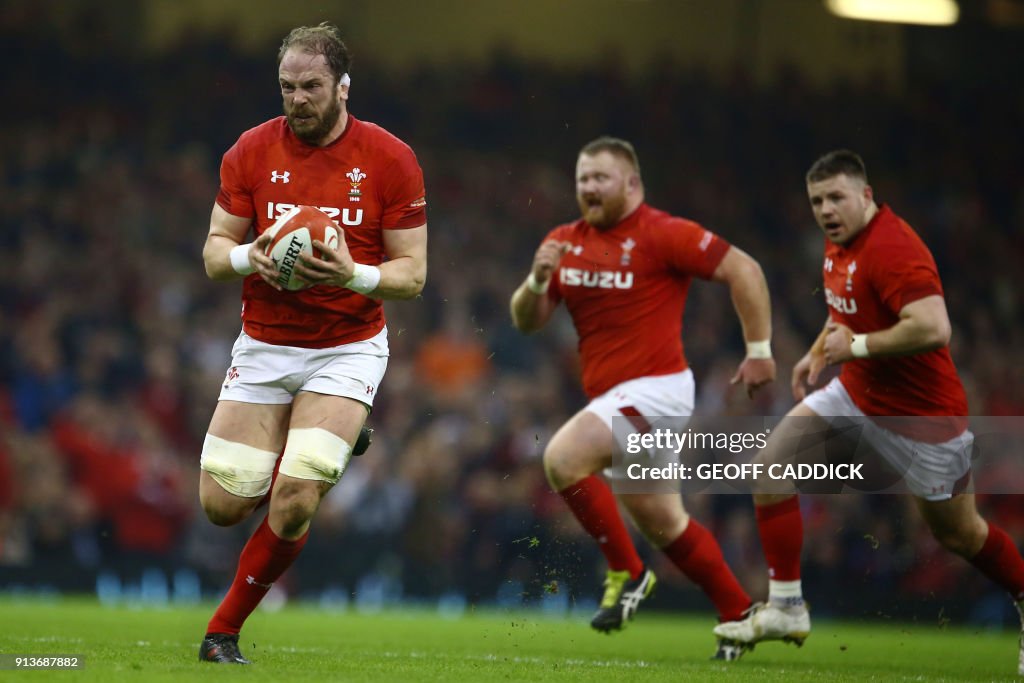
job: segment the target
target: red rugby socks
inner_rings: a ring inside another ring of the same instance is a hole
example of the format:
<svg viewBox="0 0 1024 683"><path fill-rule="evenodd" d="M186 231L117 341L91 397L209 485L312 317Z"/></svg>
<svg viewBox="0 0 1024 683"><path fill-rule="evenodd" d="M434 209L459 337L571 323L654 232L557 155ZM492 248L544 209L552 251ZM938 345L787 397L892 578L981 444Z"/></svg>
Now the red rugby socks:
<svg viewBox="0 0 1024 683"><path fill-rule="evenodd" d="M255 609L273 584L295 560L308 538L308 532L294 542L282 539L272 532L266 516L241 552L237 572L231 587L208 624L207 633L238 634L247 618Z"/></svg>
<svg viewBox="0 0 1024 683"><path fill-rule="evenodd" d="M632 579L639 577L644 567L620 514L615 496L608 485L598 475L591 475L559 492L586 532L598 542L611 570L619 571L628 570Z"/></svg>
<svg viewBox="0 0 1024 683"><path fill-rule="evenodd" d="M1024 600L1024 561L1013 540L1000 528L988 521L988 535L982 549L969 561L979 570L1010 593L1015 601Z"/></svg>
<svg viewBox="0 0 1024 683"><path fill-rule="evenodd" d="M800 577L800 560L802 548L803 532L802 520L797 495L783 501L765 506L755 506L756 518L763 550L771 580L783 582L798 581Z"/></svg>
<svg viewBox="0 0 1024 683"><path fill-rule="evenodd" d="M679 537L661 550L683 573L706 593L717 609L721 621L732 621L741 619L743 612L753 603L725 561L718 543L712 534L703 526L691 517L686 528Z"/></svg>

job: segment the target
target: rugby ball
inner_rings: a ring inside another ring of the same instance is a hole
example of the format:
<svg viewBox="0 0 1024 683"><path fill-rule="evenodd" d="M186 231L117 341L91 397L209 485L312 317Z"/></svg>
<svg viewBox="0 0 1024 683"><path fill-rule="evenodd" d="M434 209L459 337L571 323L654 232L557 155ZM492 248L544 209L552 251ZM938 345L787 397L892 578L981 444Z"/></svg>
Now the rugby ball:
<svg viewBox="0 0 1024 683"><path fill-rule="evenodd" d="M306 282L298 278L295 269L301 253L318 258L322 255L312 244L314 240L319 240L333 249L338 248L340 231L335 222L318 208L305 205L298 205L283 214L267 231L271 238L265 250L266 255L270 257L279 273L277 281L283 288L293 291L303 289L308 286Z"/></svg>

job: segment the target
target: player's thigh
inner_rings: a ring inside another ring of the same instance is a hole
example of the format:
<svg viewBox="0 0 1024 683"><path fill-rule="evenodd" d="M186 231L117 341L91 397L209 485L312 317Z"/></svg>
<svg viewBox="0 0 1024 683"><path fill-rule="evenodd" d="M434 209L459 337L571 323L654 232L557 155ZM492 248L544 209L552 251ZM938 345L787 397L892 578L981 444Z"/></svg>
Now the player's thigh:
<svg viewBox="0 0 1024 683"><path fill-rule="evenodd" d="M774 467L816 462L823 460L824 449L831 435L828 422L810 407L801 402L792 408L772 430L764 446L751 461L762 466L762 473L772 471ZM787 499L797 492L797 481L775 476L767 476L763 474L750 484L756 505L768 505Z"/></svg>
<svg viewBox="0 0 1024 683"><path fill-rule="evenodd" d="M226 400L220 400L215 409L203 446L200 462L200 498L206 511L224 513L228 522L252 507L268 492L275 463L284 445L287 434L290 406L286 404L257 404Z"/></svg>
<svg viewBox="0 0 1024 683"><path fill-rule="evenodd" d="M284 444L291 416L292 406L286 403L274 404L264 404L243 402L230 400L220 400L215 408L207 433L225 440L244 444L263 450L280 452Z"/></svg>
<svg viewBox="0 0 1024 683"><path fill-rule="evenodd" d="M352 449L370 409L366 404L349 397L302 391L296 395L293 405L274 495L292 493L298 490L314 490L322 495L341 478L351 457Z"/></svg>
<svg viewBox="0 0 1024 683"><path fill-rule="evenodd" d="M785 464L811 461L816 455L814 451L830 438L830 428L828 422L810 407L802 402L792 408L772 430L766 441L765 447L754 457L754 462L765 464Z"/></svg>
<svg viewBox="0 0 1024 683"><path fill-rule="evenodd" d="M301 386L293 400L291 419L274 495L315 488L322 494L337 482L343 474L351 457L351 453L386 370L388 359L387 329L382 329L377 335L369 339L326 349L311 350L306 357L306 366Z"/></svg>
<svg viewBox="0 0 1024 683"><path fill-rule="evenodd" d="M315 392L301 391L296 396L292 406L291 417L288 430L318 428L331 432L349 443L354 444L369 412L369 407L362 402L346 396L330 395Z"/></svg>
<svg viewBox="0 0 1024 683"><path fill-rule="evenodd" d="M550 474L560 472L576 472L590 474L610 466L612 461L613 443L612 433L601 418L585 409L578 412L563 425L554 435L545 450L544 457L545 468Z"/></svg>

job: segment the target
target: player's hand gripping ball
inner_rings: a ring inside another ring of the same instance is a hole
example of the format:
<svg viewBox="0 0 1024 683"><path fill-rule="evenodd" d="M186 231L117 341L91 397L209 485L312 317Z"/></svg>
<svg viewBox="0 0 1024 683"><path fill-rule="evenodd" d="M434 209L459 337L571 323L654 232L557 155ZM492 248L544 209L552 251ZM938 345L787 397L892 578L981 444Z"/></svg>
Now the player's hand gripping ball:
<svg viewBox="0 0 1024 683"><path fill-rule="evenodd" d="M282 215L267 231L271 238L264 252L273 262L279 274L277 281L284 289L295 291L307 287L309 283L297 277L294 270L301 253L318 258L322 257L320 250L314 249L312 244L314 240L318 240L334 250L339 246L339 228L330 217L315 207L300 204Z"/></svg>

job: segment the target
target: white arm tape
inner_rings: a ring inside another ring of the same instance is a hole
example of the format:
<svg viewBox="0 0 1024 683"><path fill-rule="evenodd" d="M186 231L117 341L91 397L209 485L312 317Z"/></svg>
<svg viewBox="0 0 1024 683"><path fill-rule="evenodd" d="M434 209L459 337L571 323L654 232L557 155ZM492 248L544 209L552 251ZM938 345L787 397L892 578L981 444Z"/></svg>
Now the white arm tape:
<svg viewBox="0 0 1024 683"><path fill-rule="evenodd" d="M867 334L854 334L851 343L851 354L856 358L867 358L871 356L867 346Z"/></svg>
<svg viewBox="0 0 1024 683"><path fill-rule="evenodd" d="M241 275L249 275L255 271L249 260L249 249L252 244L241 244L232 248L229 253L231 265L235 272Z"/></svg>
<svg viewBox="0 0 1024 683"><path fill-rule="evenodd" d="M747 358L756 359L771 359L772 357L771 344L769 340L746 342Z"/></svg>
<svg viewBox="0 0 1024 683"><path fill-rule="evenodd" d="M354 266L354 274L344 286L361 294L368 294L375 290L379 284L381 277L381 273L379 267L356 263Z"/></svg>
<svg viewBox="0 0 1024 683"><path fill-rule="evenodd" d="M550 285L550 278L542 284L538 282L532 270L531 270L526 281L527 288L533 293L537 295L542 295L546 293Z"/></svg>

